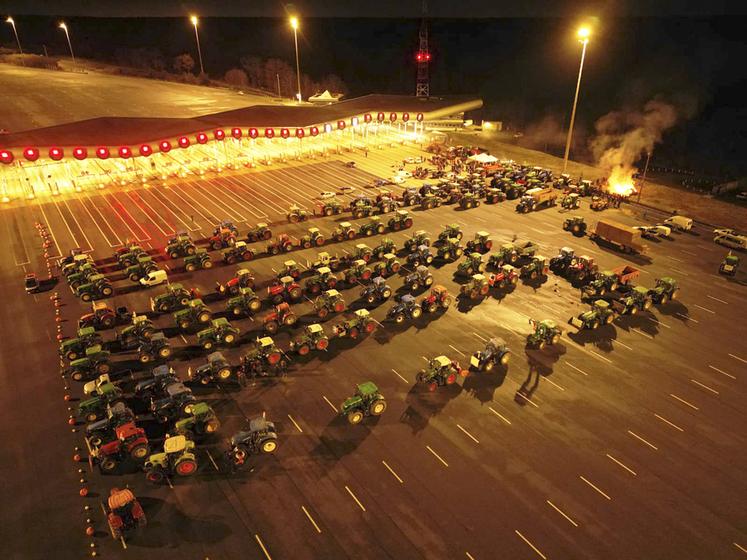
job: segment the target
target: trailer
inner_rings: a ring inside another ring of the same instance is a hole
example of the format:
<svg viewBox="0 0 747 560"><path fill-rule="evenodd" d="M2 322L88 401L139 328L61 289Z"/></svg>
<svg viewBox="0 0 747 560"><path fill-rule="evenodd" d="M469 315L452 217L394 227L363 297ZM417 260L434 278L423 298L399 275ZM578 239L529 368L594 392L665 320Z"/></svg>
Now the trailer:
<svg viewBox="0 0 747 560"><path fill-rule="evenodd" d="M521 213L525 213L545 207L554 206L556 203L558 195L556 191L552 188L534 188L526 191L515 209Z"/></svg>
<svg viewBox="0 0 747 560"><path fill-rule="evenodd" d="M617 277L617 281L618 285L627 285L638 278L641 272L636 268L629 265L625 265L613 269L613 274Z"/></svg>
<svg viewBox="0 0 747 560"><path fill-rule="evenodd" d="M594 240L600 240L612 246L625 253L634 253L645 254L647 250L647 246L641 242L641 232L633 228L612 220L606 219L599 220L594 230L589 237Z"/></svg>

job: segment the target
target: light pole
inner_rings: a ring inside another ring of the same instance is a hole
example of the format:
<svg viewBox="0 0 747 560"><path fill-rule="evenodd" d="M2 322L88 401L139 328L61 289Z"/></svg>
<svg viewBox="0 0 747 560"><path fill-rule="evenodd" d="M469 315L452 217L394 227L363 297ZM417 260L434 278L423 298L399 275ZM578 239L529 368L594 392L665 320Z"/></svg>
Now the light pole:
<svg viewBox="0 0 747 560"><path fill-rule="evenodd" d="M300 102L302 98L301 93L300 71L299 54L297 36L297 31L299 26L299 22L297 17L293 16L290 19L290 24L294 32L294 39L296 60L297 74L297 100Z"/></svg>
<svg viewBox="0 0 747 560"><path fill-rule="evenodd" d="M651 150L647 152L647 157L641 182L638 191L637 202L640 203L642 191L646 183L647 173L649 166L649 164L652 154Z"/></svg>
<svg viewBox="0 0 747 560"><path fill-rule="evenodd" d="M75 59L73 49L71 42L67 25L63 22L59 23L59 28L63 29L65 33L69 47L73 64L75 64Z"/></svg>
<svg viewBox="0 0 747 560"><path fill-rule="evenodd" d="M576 89L574 99L570 123L568 131L563 164L563 173L566 172L568 161L574 123L579 93L586 50L589 41L590 31L589 27L583 27L578 30L577 35L583 46L582 51Z"/></svg>
<svg viewBox="0 0 747 560"><path fill-rule="evenodd" d="M10 24L12 26L17 43L19 50L19 54L23 55L23 52L20 41L15 24L14 19L11 17L9 15L6 19L6 23Z"/></svg>
<svg viewBox="0 0 747 560"><path fill-rule="evenodd" d="M194 27L195 34L198 53L198 57L200 66L200 70L201 74L204 74L203 60L202 58L201 49L198 30L198 20L197 16L193 15L189 18Z"/></svg>

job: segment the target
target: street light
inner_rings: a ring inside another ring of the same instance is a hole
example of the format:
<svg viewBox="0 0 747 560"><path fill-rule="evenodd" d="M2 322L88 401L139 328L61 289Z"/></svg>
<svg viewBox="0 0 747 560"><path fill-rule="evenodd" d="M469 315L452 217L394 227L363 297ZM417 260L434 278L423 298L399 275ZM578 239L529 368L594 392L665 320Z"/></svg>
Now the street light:
<svg viewBox="0 0 747 560"><path fill-rule="evenodd" d="M299 102L302 100L301 92L300 71L299 54L297 36L297 31L299 26L299 22L297 16L292 16L290 19L290 24L294 32L294 39L296 59L297 75L297 98Z"/></svg>
<svg viewBox="0 0 747 560"><path fill-rule="evenodd" d="M10 16L8 16L5 21L12 26L17 43L19 50L19 54L23 55L23 52L20 41L15 24L14 19Z"/></svg>
<svg viewBox="0 0 747 560"><path fill-rule="evenodd" d="M75 64L75 59L73 49L70 38L68 28L64 22L59 23L59 28L64 30L68 43L71 54L71 56L73 64Z"/></svg>
<svg viewBox="0 0 747 560"><path fill-rule="evenodd" d="M583 44L577 83L570 122L565 149L563 165L563 173L566 172L568 161L574 123L580 86L585 55L591 32L588 27L580 27L577 33L579 40Z"/></svg>
<svg viewBox="0 0 747 560"><path fill-rule="evenodd" d="M198 29L198 17L195 15L190 16L190 20L194 27L196 39L201 74L204 74L203 59L202 59L200 42L199 38Z"/></svg>

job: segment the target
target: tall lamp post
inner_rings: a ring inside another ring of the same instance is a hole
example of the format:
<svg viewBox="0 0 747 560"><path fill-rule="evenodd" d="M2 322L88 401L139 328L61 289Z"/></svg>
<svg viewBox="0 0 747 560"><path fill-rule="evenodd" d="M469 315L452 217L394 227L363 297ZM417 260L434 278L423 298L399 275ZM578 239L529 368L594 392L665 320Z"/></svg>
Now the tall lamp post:
<svg viewBox="0 0 747 560"><path fill-rule="evenodd" d="M571 144L572 136L578 99L586 50L589 41L590 31L589 27L583 27L578 30L577 35L583 46L580 63L577 83L570 122L568 131L563 164L563 173L566 172Z"/></svg>
<svg viewBox="0 0 747 560"><path fill-rule="evenodd" d="M18 33L15 24L14 19L10 16L8 16L5 21L12 26L17 43L19 51L19 54L23 55L23 51L21 45Z"/></svg>
<svg viewBox="0 0 747 560"><path fill-rule="evenodd" d="M300 69L299 54L297 36L297 31L299 26L299 22L297 16L292 16L290 19L290 24L293 30L294 34L295 53L296 57L297 79L297 100L300 102L302 99L301 92Z"/></svg>
<svg viewBox="0 0 747 560"><path fill-rule="evenodd" d="M190 20L194 27L195 34L198 53L198 57L200 66L200 70L201 74L204 74L203 59L202 60L201 47L199 38L198 27L198 17L194 15L190 16Z"/></svg>
<svg viewBox="0 0 747 560"><path fill-rule="evenodd" d="M59 28L63 30L65 33L69 47L73 64L75 64L75 58L74 53L69 34L68 28L64 21L59 24Z"/></svg>

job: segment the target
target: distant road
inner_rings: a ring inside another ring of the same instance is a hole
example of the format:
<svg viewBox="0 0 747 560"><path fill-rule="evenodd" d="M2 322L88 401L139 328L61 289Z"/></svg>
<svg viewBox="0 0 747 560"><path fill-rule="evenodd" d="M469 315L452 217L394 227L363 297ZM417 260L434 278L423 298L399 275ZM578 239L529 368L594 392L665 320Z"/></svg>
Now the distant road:
<svg viewBox="0 0 747 560"><path fill-rule="evenodd" d="M105 116L172 117L188 117L234 109L261 103L275 103L274 98L249 94L244 95L227 90L133 77L112 75L92 72L80 73L24 68L0 63L0 89L3 93L3 102L0 106L0 128L12 133L35 128L51 126L73 121Z"/></svg>

